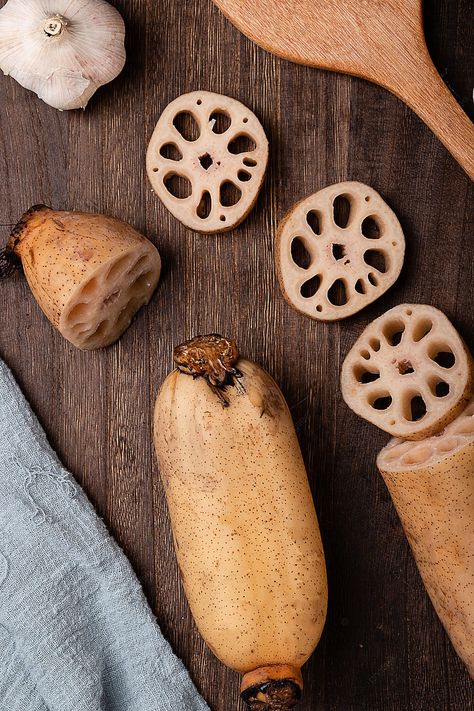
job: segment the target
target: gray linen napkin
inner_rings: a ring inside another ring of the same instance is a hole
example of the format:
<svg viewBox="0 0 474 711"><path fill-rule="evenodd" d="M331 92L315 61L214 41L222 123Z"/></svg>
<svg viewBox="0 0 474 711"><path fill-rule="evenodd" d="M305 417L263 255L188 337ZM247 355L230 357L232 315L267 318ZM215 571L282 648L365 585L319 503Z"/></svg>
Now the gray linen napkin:
<svg viewBox="0 0 474 711"><path fill-rule="evenodd" d="M47 442L45 435L5 364L0 362L0 711L204 711L208 708L195 689L184 667L163 637L131 567L123 553L112 539L79 486L61 464Z"/></svg>

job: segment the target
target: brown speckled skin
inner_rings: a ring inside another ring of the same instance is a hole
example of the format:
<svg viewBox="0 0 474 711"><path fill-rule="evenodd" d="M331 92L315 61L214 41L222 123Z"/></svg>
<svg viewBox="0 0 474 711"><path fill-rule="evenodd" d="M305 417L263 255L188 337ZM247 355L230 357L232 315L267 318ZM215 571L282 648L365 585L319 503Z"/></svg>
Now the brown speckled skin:
<svg viewBox="0 0 474 711"><path fill-rule="evenodd" d="M143 236L127 224L118 219L98 214L60 211L55 211L45 206L35 206L24 215L11 234L9 246L20 259L28 283L40 307L48 318L68 339L72 340L67 330L67 324L62 322L62 318L83 286L93 277L123 255L142 251L149 254L156 265L156 284L159 278L161 262L156 248ZM107 292L96 296L107 298Z"/></svg>
<svg viewBox="0 0 474 711"><path fill-rule="evenodd" d="M405 471L381 471L400 518L431 601L457 652L466 665L470 674L474 679L474 438L464 444L448 457L442 457L427 467L418 467Z"/></svg>
<svg viewBox="0 0 474 711"><path fill-rule="evenodd" d="M243 673L268 665L286 664L300 668L316 647L324 626L327 604L327 585L324 555L314 506L302 457L289 410L278 387L266 372L250 361L241 358L237 363L245 393L235 387L227 387L229 406L225 408L203 378L195 379L178 371L172 372L163 384L156 403L154 424L156 449L172 522L176 551L188 600L199 630L213 652L228 666Z"/></svg>

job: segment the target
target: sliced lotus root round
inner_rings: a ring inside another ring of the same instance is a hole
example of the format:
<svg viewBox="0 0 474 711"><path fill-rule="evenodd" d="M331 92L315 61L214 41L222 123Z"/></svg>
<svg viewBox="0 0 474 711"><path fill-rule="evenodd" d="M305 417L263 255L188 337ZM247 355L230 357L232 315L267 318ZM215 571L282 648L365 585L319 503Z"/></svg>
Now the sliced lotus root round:
<svg viewBox="0 0 474 711"><path fill-rule="evenodd" d="M451 421L466 407L473 393L473 362L466 345L445 315L434 307L424 305L402 304L390 310L367 326L348 354L342 366L341 384L344 400L354 412L394 436L409 440L420 439L437 433Z"/></svg>
<svg viewBox="0 0 474 711"><path fill-rule="evenodd" d="M124 252L99 268L83 283L75 290L62 312L58 327L63 336L81 349L88 350L104 347L114 343L128 327L137 311L148 303L158 283L161 269L161 260L158 252L152 244L144 241L137 247Z"/></svg>
<svg viewBox="0 0 474 711"><path fill-rule="evenodd" d="M381 451L377 459L377 467L384 472L397 472L429 467L438 462L451 456L467 445L474 445L474 399L461 413L456 419L446 426L442 432L427 438L420 442L407 441L396 438L392 439Z"/></svg>
<svg viewBox="0 0 474 711"><path fill-rule="evenodd" d="M278 230L275 256L278 276L283 295L291 307L313 319L324 321L338 320L354 314L375 300L390 288L397 279L403 266L405 241L401 226L395 214L375 190L359 182L341 182L327 187L296 204L285 217Z"/></svg>
<svg viewBox="0 0 474 711"><path fill-rule="evenodd" d="M268 142L262 126L255 115L241 103L229 97L204 91L199 91L182 95L168 105L159 119L149 145L147 155L147 172L154 191L172 214L190 229L206 233L224 232L233 228L243 221L255 204L265 173L268 161Z"/></svg>

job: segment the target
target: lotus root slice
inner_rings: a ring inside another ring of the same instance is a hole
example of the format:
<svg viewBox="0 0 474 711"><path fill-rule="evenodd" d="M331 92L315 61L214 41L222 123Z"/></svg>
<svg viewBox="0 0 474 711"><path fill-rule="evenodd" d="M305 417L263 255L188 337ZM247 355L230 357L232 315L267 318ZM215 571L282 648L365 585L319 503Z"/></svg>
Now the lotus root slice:
<svg viewBox="0 0 474 711"><path fill-rule="evenodd" d="M169 211L186 226L198 232L215 233L228 231L242 222L253 208L263 181L268 161L268 143L264 130L256 116L240 102L226 96L203 91L181 95L168 105L159 119L149 145L147 155L147 172L154 191Z"/></svg>
<svg viewBox="0 0 474 711"><path fill-rule="evenodd" d="M380 453L377 460L378 468L383 471L404 471L408 469L427 468L440 461L452 456L458 451L464 448L467 444L474 445L474 399L460 415L438 434L427 438L421 441L406 441L398 439L392 439L389 443Z"/></svg>
<svg viewBox="0 0 474 711"><path fill-rule="evenodd" d="M134 249L124 252L98 269L94 274L78 287L71 297L60 318L59 329L64 337L84 351L108 346L117 340L128 327L137 311L148 303L158 283L161 269L161 262L158 252L151 244L142 244L139 249Z"/></svg>
<svg viewBox="0 0 474 711"><path fill-rule="evenodd" d="M391 309L368 326L351 349L343 364L341 376L342 393L345 401L354 412L393 436L409 440L418 440L439 432L466 407L473 393L473 362L465 344L445 315L434 307L416 304L404 304Z"/></svg>
<svg viewBox="0 0 474 711"><path fill-rule="evenodd" d="M341 182L327 187L296 204L285 217L277 232L276 255L276 268L283 295L289 304L299 312L313 319L324 321L338 320L354 314L378 298L394 284L402 269L405 251L405 240L401 226L395 214L375 190L359 182Z"/></svg>

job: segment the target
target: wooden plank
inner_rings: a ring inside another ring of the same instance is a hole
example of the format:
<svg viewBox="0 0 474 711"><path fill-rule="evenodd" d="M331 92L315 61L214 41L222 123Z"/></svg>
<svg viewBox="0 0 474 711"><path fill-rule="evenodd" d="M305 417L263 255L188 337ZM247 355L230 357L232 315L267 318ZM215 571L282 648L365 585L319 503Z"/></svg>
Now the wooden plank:
<svg viewBox="0 0 474 711"><path fill-rule="evenodd" d="M306 691L301 711L398 711L402 709L459 711L474 707L474 688L447 640L427 598L385 486L375 470L374 457L387 438L351 414L341 402L338 386L339 363L369 320L403 300L426 301L446 311L474 349L474 313L472 308L474 200L472 184L437 140L415 115L384 90L359 80L286 63L257 48L226 21L210 0L173 1L117 0L128 26L128 64L120 79L98 92L86 112L58 113L5 77L0 77L0 223L15 222L29 205L43 201L55 207L103 211L128 220L157 243L165 263L162 282L153 300L117 345L97 353L80 353L60 338L42 315L20 275L0 285L0 354L13 370L62 459L79 480L134 565L161 627L214 711L240 710L237 675L224 668L205 647L194 626L179 580L163 493L151 441L151 412L156 391L171 366L172 346L199 332L221 331L237 338L244 353L265 365L281 385L293 413L315 497L328 561L331 605L322 642L304 670ZM293 312L280 297L273 266L273 243L277 222L296 200L330 183L345 179L362 180L380 191L400 217L408 242L407 261L399 282L381 300L342 324L316 324ZM256 207L246 222L229 235L205 237L190 233L166 211L151 192L144 170L145 149L161 110L180 93L200 88L225 93L246 103L262 121L272 143L269 173ZM471 77L474 70L473 0L437 0L427 6L425 19L429 44L438 67L472 115Z"/></svg>
<svg viewBox="0 0 474 711"><path fill-rule="evenodd" d="M474 127L446 87L435 68L427 52L423 29L423 0L392 0L388 3L375 0L284 0L214 0L230 20L246 35L262 47L284 58L304 65L337 71L366 79L387 88L412 108L433 131L470 176L474 180Z"/></svg>

